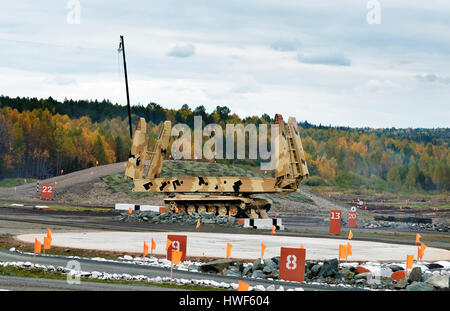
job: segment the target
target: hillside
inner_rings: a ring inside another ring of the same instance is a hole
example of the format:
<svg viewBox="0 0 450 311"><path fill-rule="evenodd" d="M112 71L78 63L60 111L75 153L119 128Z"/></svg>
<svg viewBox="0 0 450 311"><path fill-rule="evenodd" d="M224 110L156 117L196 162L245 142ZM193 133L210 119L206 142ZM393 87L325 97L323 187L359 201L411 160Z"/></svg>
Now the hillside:
<svg viewBox="0 0 450 311"><path fill-rule="evenodd" d="M115 105L107 101L79 101L67 100L61 103L53 99L13 98L2 96L0 100L0 178L44 178L67 173L97 165L126 161L131 144L126 116L126 107ZM447 193L450 188L450 160L449 145L450 129L381 129L316 126L304 121L299 123L311 178L304 184L319 189L331 189L404 193ZM148 123L149 144L153 144L158 133L158 125L163 119L192 126L194 115L201 115L205 123L216 123L225 128L226 123L267 124L273 121L269 115L241 118L225 107L218 106L213 112L207 113L202 105L193 109L185 105L178 110L164 108L154 103L145 106L132 106L133 122L139 117L145 117ZM222 164L240 165L253 172L257 171L259 160L217 160Z"/></svg>

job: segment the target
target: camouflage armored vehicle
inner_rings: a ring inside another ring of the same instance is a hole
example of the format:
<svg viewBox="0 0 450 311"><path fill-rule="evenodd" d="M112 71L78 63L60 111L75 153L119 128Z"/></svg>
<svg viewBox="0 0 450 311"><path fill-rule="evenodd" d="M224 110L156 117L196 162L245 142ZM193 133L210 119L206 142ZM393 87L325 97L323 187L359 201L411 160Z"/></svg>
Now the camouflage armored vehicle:
<svg viewBox="0 0 450 311"><path fill-rule="evenodd" d="M307 178L309 174L299 133L298 125L294 117L290 117L287 124L283 120L282 116L277 114L273 122L279 125L279 149L274 178L248 177L228 177L224 176L216 177L205 176L191 177L161 177L161 172L172 129L170 120L164 122L157 141L151 153L147 149L148 141L146 137L146 123L144 118L139 118L133 138L131 150L126 169L125 176L134 181L133 192L155 192L164 194L164 201L169 207L171 211L186 212L190 214L197 212L212 212L216 214L247 218L268 218L267 213L271 206L271 201L264 199L250 197L256 194L273 193L286 194L298 191L299 184L303 178Z"/></svg>

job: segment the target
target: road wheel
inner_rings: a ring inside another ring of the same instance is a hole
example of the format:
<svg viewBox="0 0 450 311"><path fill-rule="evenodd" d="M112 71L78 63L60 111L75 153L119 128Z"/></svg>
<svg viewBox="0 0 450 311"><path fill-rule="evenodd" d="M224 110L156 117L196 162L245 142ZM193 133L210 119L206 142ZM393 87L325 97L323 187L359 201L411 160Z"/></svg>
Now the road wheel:
<svg viewBox="0 0 450 311"><path fill-rule="evenodd" d="M216 214L217 210L216 206L208 206L207 210L209 212L207 213L212 213Z"/></svg>
<svg viewBox="0 0 450 311"><path fill-rule="evenodd" d="M173 213L175 213L177 208L177 203L174 201L170 201L169 204L169 210Z"/></svg>
<svg viewBox="0 0 450 311"><path fill-rule="evenodd" d="M228 215L227 214L227 208L224 206L220 206L218 209L218 214L222 216Z"/></svg>
<svg viewBox="0 0 450 311"><path fill-rule="evenodd" d="M192 215L195 211L195 206L193 205L189 205L187 208L187 214Z"/></svg>
<svg viewBox="0 0 450 311"><path fill-rule="evenodd" d="M229 212L231 216L235 217L238 213L238 206L234 205L233 205L229 207Z"/></svg>
<svg viewBox="0 0 450 311"><path fill-rule="evenodd" d="M185 206L181 205L179 206L178 207L178 213L180 214L184 212L185 212L186 208Z"/></svg>
<svg viewBox="0 0 450 311"><path fill-rule="evenodd" d="M206 212L207 210L205 206L204 205L200 205L199 207L198 205L197 212L199 213Z"/></svg>

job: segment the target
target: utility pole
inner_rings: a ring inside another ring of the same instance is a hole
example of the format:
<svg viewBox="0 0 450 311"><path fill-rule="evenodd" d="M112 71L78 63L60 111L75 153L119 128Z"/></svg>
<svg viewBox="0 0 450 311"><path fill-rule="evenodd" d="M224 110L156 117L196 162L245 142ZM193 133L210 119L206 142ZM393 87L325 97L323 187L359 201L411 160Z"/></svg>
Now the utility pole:
<svg viewBox="0 0 450 311"><path fill-rule="evenodd" d="M118 52L122 51L123 57L124 70L125 78L126 89L127 101L128 112L129 122L130 137L132 138L132 127L131 112L129 95L128 82L127 75L126 60L125 53L124 40L122 34L120 37L120 42Z"/></svg>

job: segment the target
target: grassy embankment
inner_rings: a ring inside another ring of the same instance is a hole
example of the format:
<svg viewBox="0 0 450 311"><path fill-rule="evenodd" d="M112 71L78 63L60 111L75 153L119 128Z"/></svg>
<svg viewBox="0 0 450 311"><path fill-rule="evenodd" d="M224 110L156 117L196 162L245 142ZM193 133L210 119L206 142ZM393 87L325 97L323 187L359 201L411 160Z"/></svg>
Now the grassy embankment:
<svg viewBox="0 0 450 311"><path fill-rule="evenodd" d="M0 275L11 276L29 277L34 278L39 278L59 280L67 280L67 275L63 273L55 272L51 272L45 271L41 268L24 268L8 266L6 267L0 267ZM160 287L177 289L188 290L195 290L218 291L226 291L226 289L214 288L210 287L187 285L175 285L155 283L142 281L118 281L108 280L86 279L81 279L80 282L90 282L105 283L123 285L131 285L152 286L156 286Z"/></svg>
<svg viewBox="0 0 450 311"><path fill-rule="evenodd" d="M22 185L26 183L36 183L37 181L37 179L27 178L6 178L0 180L0 188L6 188L18 186Z"/></svg>

